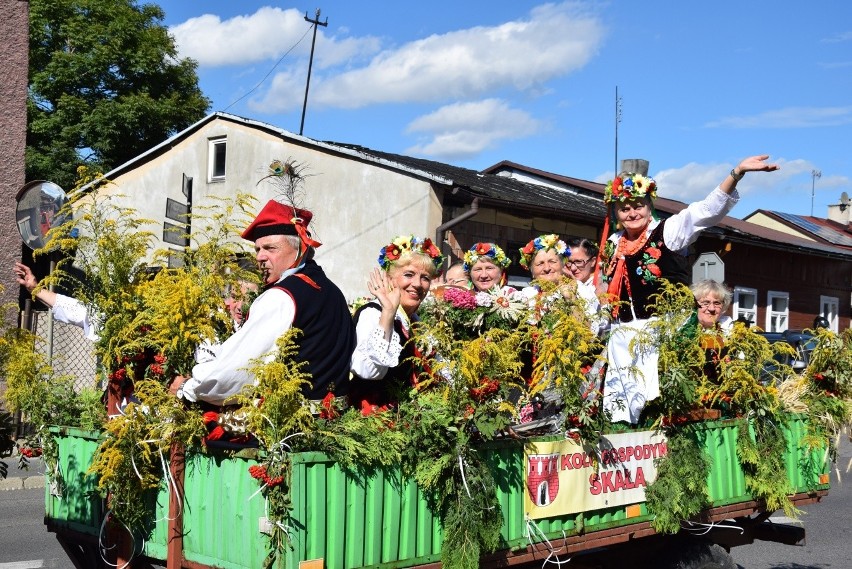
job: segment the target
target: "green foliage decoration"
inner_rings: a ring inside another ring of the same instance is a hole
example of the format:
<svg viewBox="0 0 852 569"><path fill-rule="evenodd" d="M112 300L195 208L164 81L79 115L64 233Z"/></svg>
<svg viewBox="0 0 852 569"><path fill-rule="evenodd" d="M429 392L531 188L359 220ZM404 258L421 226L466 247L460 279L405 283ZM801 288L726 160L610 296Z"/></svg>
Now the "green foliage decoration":
<svg viewBox="0 0 852 569"><path fill-rule="evenodd" d="M831 460L837 459L837 440L844 426L852 425L852 328L839 333L821 328L809 331L815 335L810 342L812 348L806 369L800 376L792 375L779 386L785 405L793 411L807 413L809 417L807 437L802 442L808 449L823 449L826 439L830 441L829 452Z"/></svg>
<svg viewBox="0 0 852 569"><path fill-rule="evenodd" d="M761 414L755 414L750 421L739 426L737 442L737 454L745 476L746 488L755 499L764 501L767 511L783 510L787 516L793 516L798 513L789 498L792 489L786 475L784 459L787 445L782 426L783 417L765 411Z"/></svg>
<svg viewBox="0 0 852 569"><path fill-rule="evenodd" d="M106 436L100 445L88 472L97 476L99 493L108 498L108 506L113 516L136 535L145 535L154 517L149 492L158 488L165 478L164 465L168 465L172 446L190 447L199 445L206 431L200 414L193 409L188 409L158 381L143 380L136 383L134 394L139 402L129 404L122 414L105 422Z"/></svg>
<svg viewBox="0 0 852 569"><path fill-rule="evenodd" d="M92 388L76 391L73 377L57 375L48 363L44 354L34 349L35 337L29 332L19 329L9 329L0 339L0 376L6 377L5 401L11 411L22 413L27 421L36 427L34 441L27 444L42 449L47 475L61 486L61 473L57 470L58 448L49 430L50 425L78 426L84 429L92 429L101 424L106 416L100 401L100 394ZM25 458L21 461L24 468L27 464Z"/></svg>
<svg viewBox="0 0 852 569"><path fill-rule="evenodd" d="M655 516L651 523L652 527L659 533L676 534L681 528L681 521L689 519L710 506L710 499L707 483L707 475L711 466L710 458L705 453L695 430L695 425L686 425L667 431L667 456L655 460L657 467L657 479L646 488L645 494L648 510Z"/></svg>
<svg viewBox="0 0 852 569"><path fill-rule="evenodd" d="M442 566L452 569L471 569L478 567L481 554L495 550L499 543L502 514L491 472L474 442L480 440L481 432L473 428L475 421L467 409L452 404L453 399L458 404L460 399L453 398L447 390L426 390L401 407L401 419L408 429L409 443L403 452L402 463L404 475L413 478L428 498L432 508L440 517L443 530Z"/></svg>
<svg viewBox="0 0 852 569"><path fill-rule="evenodd" d="M182 253L176 267L158 271L154 277L141 282L136 290L138 307L129 323L117 332L124 353L133 354L149 350L162 355L169 369L163 375L169 379L175 375L190 375L195 361L195 350L203 342L222 342L234 332L232 316L224 309L223 298L228 290L236 302L245 300L245 294L239 286L241 282L259 285L258 274L240 267L239 258L247 253L244 243L233 239L233 235L250 222L250 212L255 199L239 193L232 199L213 198L212 206L198 206L192 216L193 234L188 236L197 246ZM156 256L164 264L170 252L163 251Z"/></svg>
<svg viewBox="0 0 852 569"><path fill-rule="evenodd" d="M137 352L125 348L128 341L125 329L130 328L140 309L138 286L146 279L147 261L154 235L145 228L153 222L138 216L134 209L120 205L120 199L101 199L98 191L111 184L100 175L82 167L78 169L79 180L61 214L67 215L67 222L49 231L47 244L35 254L57 253L61 255L54 272L39 283L40 288L58 284L74 291L74 296L88 308L90 318L100 329L94 349L102 364L108 371L114 371L125 365ZM88 192L80 191L85 185L94 189Z"/></svg>
<svg viewBox="0 0 852 569"><path fill-rule="evenodd" d="M569 282L552 283L540 282L541 292L536 298L532 310L538 320L538 325L527 328L534 360L531 375L527 387L530 398L551 388L559 393L565 414L564 429L575 438L587 443L594 444L611 423L608 414L601 406L601 384L600 369L596 364L604 347L590 328L583 299L576 295L576 286Z"/></svg>
<svg viewBox="0 0 852 569"><path fill-rule="evenodd" d="M659 354L659 398L646 408L645 415L650 422L667 424L689 414L697 405L705 355L698 341L698 325L694 309L695 302L693 294L686 286L669 282L663 278L661 290L651 300L654 312L660 316L650 322L648 332L637 337L630 349L657 349Z"/></svg>

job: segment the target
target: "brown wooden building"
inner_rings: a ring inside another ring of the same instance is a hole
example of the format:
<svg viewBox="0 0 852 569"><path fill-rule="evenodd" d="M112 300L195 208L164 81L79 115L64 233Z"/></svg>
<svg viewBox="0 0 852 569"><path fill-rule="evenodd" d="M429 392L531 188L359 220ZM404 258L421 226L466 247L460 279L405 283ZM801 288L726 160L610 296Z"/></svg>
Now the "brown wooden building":
<svg viewBox="0 0 852 569"><path fill-rule="evenodd" d="M835 331L850 327L852 280L852 249L819 242L727 216L720 225L704 232L689 249L689 261L696 279L701 277L702 262L708 258L719 265L711 276L722 274L721 278L733 291L733 301L728 313L734 318L742 317L767 331L810 328L818 315L826 315ZM436 239L443 242L449 229L463 250L480 241L492 241L502 246L514 261L508 272L518 283L530 276L517 263L518 249L530 239L544 233L557 233L564 237L584 237L599 241L606 211L603 202L604 185L543 171L506 161L479 172L437 162L354 147L363 153L384 160L435 174L452 181L453 191L444 193L442 226L438 228ZM654 205L662 217L674 214L687 206L682 202L659 197Z"/></svg>

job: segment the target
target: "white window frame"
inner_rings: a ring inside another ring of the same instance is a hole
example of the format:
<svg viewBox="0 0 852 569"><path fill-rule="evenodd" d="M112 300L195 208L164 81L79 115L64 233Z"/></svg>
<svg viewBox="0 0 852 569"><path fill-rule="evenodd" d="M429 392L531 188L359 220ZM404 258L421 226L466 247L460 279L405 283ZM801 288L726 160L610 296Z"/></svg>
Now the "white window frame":
<svg viewBox="0 0 852 569"><path fill-rule="evenodd" d="M743 316L753 324L757 324L758 289L743 287L735 287L733 295L733 319L736 320ZM745 309L740 306L740 297L747 294L751 295L754 300L752 309Z"/></svg>
<svg viewBox="0 0 852 569"><path fill-rule="evenodd" d="M765 331L770 332L783 332L789 328L789 293L778 291L769 291L767 294L766 319ZM785 299L785 311L775 311L773 308L773 301L776 299ZM777 327L774 323L778 322Z"/></svg>
<svg viewBox="0 0 852 569"><path fill-rule="evenodd" d="M227 169L227 137L222 136L219 137L208 139L208 182L220 182L225 180ZM216 174L216 164L217 152L221 145L224 149L224 162L222 165L222 174Z"/></svg>
<svg viewBox="0 0 852 569"><path fill-rule="evenodd" d="M820 295L820 310L819 314L825 317L829 323L829 329L836 333L839 331L839 298L830 296Z"/></svg>

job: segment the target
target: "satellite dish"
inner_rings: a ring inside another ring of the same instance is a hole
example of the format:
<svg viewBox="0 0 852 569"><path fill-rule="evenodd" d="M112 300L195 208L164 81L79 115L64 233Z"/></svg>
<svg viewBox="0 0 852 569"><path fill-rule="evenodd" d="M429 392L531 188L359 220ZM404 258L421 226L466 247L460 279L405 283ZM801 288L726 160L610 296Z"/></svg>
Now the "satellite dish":
<svg viewBox="0 0 852 569"><path fill-rule="evenodd" d="M841 193L840 202L844 205L848 205L850 200L848 195L845 191Z"/></svg>
<svg viewBox="0 0 852 569"><path fill-rule="evenodd" d="M61 225L68 220L69 215L64 208L68 201L67 195L61 187L54 183L46 181L32 181L23 186L16 196L16 221L23 243L33 250L43 248L47 240L46 236L50 229Z"/></svg>

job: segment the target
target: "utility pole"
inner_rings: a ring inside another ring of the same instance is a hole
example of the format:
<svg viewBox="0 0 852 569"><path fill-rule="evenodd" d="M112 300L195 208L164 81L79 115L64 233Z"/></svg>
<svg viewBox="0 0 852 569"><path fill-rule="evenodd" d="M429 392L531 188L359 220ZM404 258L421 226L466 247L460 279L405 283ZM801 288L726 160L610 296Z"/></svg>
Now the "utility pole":
<svg viewBox="0 0 852 569"><path fill-rule="evenodd" d="M622 100L618 94L618 88L616 85L615 96L615 154L614 177L619 175L618 154L618 126L622 118Z"/></svg>
<svg viewBox="0 0 852 569"><path fill-rule="evenodd" d="M812 174L812 188L811 211L811 218L814 214L814 205L815 183L815 179L821 178L821 170L812 169L811 176Z"/></svg>
<svg viewBox="0 0 852 569"><path fill-rule="evenodd" d="M313 57L318 26L327 27L328 20L326 18L325 22L320 22L319 19L321 11L318 7L315 14L315 19L310 19L306 12L304 19L313 25L313 36L310 55L308 73L300 127L299 135L303 134L304 123L311 75Z"/></svg>

